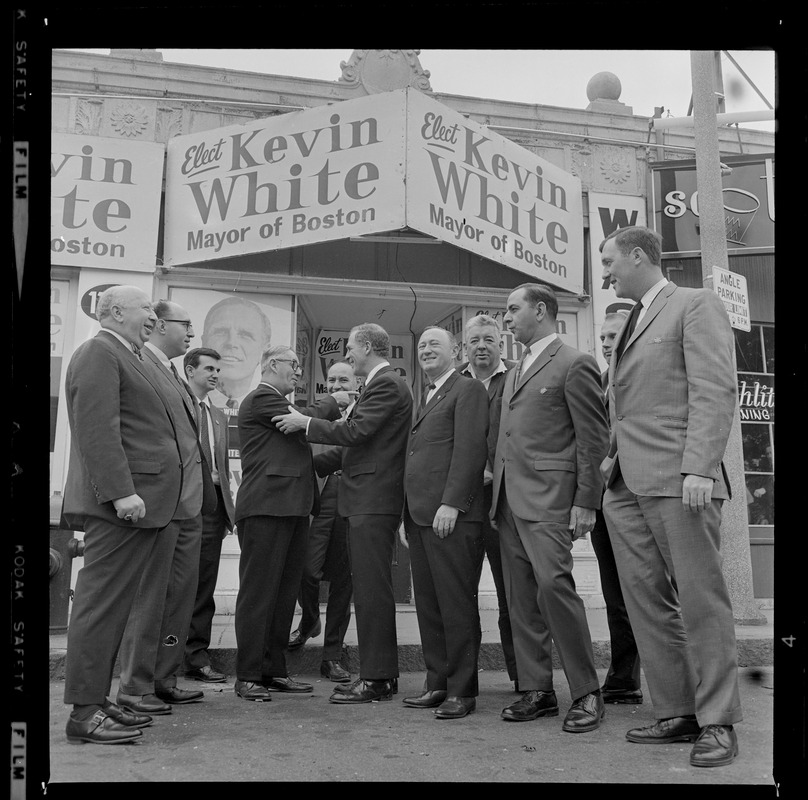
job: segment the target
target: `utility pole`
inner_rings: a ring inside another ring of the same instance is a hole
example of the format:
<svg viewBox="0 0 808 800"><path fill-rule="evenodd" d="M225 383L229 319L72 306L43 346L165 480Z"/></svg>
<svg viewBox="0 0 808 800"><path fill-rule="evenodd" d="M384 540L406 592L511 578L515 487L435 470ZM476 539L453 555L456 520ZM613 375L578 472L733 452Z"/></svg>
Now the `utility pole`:
<svg viewBox="0 0 808 800"><path fill-rule="evenodd" d="M720 150L716 115L719 109L723 110L723 95L716 79L720 74L719 52L710 51L691 51L691 69L693 93L697 185L699 198L699 219L703 286L712 290L712 266L729 270L721 178ZM741 432L739 412L737 404L724 459L732 489L732 499L724 501L721 526L723 570L731 601L736 624L751 625L765 624L766 620L753 594L751 560ZM733 354L733 371L737 371Z"/></svg>

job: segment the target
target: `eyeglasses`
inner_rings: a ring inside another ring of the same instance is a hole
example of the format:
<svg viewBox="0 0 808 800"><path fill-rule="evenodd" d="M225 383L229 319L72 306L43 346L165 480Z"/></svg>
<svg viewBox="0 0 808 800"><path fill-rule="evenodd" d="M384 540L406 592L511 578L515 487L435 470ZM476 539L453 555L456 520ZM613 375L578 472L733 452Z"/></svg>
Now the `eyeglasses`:
<svg viewBox="0 0 808 800"><path fill-rule="evenodd" d="M192 321L186 320L170 319L164 318L163 319L164 322L175 322L184 325L187 333L193 329Z"/></svg>
<svg viewBox="0 0 808 800"><path fill-rule="evenodd" d="M297 360L280 358L276 358L273 360L277 361L289 363L293 371L300 369L300 364Z"/></svg>

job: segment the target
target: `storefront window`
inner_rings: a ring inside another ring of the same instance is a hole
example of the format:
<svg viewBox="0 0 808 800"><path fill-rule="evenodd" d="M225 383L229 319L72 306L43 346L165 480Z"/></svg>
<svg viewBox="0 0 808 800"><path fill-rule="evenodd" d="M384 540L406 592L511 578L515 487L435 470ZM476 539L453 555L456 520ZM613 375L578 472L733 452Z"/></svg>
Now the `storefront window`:
<svg viewBox="0 0 808 800"><path fill-rule="evenodd" d="M757 325L749 332L735 330L736 350L738 362L738 385L747 503L750 526L774 526L774 448L773 429L775 412L774 393L774 327Z"/></svg>

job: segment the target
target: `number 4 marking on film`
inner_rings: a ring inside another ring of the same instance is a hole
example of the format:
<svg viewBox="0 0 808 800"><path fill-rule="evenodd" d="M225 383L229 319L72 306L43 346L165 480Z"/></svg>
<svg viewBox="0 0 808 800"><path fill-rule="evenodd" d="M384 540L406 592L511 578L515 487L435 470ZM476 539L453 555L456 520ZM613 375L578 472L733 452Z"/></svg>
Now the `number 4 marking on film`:
<svg viewBox="0 0 808 800"><path fill-rule="evenodd" d="M787 645L787 646L792 647L794 642L795 642L795 637L791 636L780 639Z"/></svg>

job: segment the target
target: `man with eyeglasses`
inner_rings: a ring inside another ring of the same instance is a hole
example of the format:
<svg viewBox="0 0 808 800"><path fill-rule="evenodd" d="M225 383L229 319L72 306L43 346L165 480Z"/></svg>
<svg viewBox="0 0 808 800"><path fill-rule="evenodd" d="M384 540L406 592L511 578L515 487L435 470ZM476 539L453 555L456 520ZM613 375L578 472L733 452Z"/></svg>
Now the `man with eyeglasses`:
<svg viewBox="0 0 808 800"><path fill-rule="evenodd" d="M272 417L287 410L301 373L299 361L294 351L285 345L266 348L261 357L261 380L256 388L246 396L240 408L238 421L242 466L242 479L236 499L235 519L241 551L239 566L239 586L235 615L237 650L235 694L245 700L270 701L272 692L305 693L313 691L312 684L296 682L288 677L285 653L306 557L310 515L319 513L319 496L311 448L302 432L287 437L273 425ZM338 391L301 410L304 415L330 420L338 419L351 398L346 391Z"/></svg>
<svg viewBox="0 0 808 800"><path fill-rule="evenodd" d="M157 320L149 342L143 348L144 361L156 377L158 387L175 421L182 464L182 492L171 522L161 531L141 580L137 597L130 613L120 650L121 673L117 699L119 705L137 714L166 715L172 713L172 705L199 701L204 697L202 692L177 688L177 672L181 665L192 614L198 576L203 514L215 508L216 497L209 470L204 470L198 436L197 403L171 360L184 355L194 334L189 314L181 305L160 299L153 305Z"/></svg>

